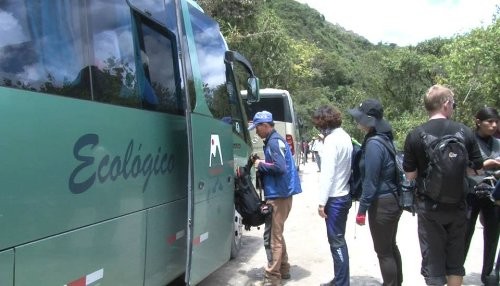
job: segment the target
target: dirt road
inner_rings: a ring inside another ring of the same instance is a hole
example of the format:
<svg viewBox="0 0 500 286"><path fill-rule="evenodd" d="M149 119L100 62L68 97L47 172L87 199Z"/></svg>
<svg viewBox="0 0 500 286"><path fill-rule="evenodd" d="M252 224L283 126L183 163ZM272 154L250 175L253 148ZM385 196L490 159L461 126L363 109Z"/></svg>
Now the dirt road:
<svg viewBox="0 0 500 286"><path fill-rule="evenodd" d="M309 163L301 166L301 174L303 193L294 197L293 206L290 216L285 225L285 235L291 266L291 279L286 281L285 286L303 286L318 285L333 279L333 264L327 240L324 222L317 214L317 206L316 193L318 186L318 173L315 163ZM263 278L263 266L266 262L265 254L262 242L262 230L253 229L244 233L242 249L238 258L231 261L201 282L198 286L243 286L252 285ZM362 227L355 225L355 215L357 211L357 206L353 204L349 214L346 235L350 257L351 285L381 285L381 277L377 259L374 251L368 226ZM403 265L404 285L426 285L420 273L421 258L417 234L417 218L405 211L400 221L398 232L398 243L403 259ZM481 285L480 276L482 264L482 228L478 222L468 258L465 265L467 275L464 279L464 285Z"/></svg>

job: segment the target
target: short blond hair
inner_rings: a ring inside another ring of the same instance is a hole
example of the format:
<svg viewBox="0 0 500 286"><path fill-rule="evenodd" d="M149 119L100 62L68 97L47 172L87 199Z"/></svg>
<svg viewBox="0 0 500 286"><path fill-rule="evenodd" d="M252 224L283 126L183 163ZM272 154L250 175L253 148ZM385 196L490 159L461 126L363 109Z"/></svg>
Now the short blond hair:
<svg viewBox="0 0 500 286"><path fill-rule="evenodd" d="M425 109L429 112L433 112L439 110L443 104L447 101L454 99L454 93L448 88L444 86L436 84L436 85L431 86L424 97L424 103Z"/></svg>

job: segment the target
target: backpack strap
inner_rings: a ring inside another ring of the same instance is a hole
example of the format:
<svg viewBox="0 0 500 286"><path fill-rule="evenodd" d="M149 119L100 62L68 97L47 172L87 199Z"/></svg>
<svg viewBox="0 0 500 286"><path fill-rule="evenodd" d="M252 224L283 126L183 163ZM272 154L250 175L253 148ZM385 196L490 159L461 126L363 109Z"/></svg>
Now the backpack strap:
<svg viewBox="0 0 500 286"><path fill-rule="evenodd" d="M419 136L421 139L424 146L425 152L427 157L428 157L427 152L428 149L433 141L434 141L438 138L426 132L422 127L422 126L417 127L417 128ZM429 157L428 159L430 159Z"/></svg>
<svg viewBox="0 0 500 286"><path fill-rule="evenodd" d="M371 138L369 138L377 141L381 143L390 153L393 157L395 160L396 156L396 153L395 148L393 144L388 142L389 141L385 139L380 136L376 135Z"/></svg>
<svg viewBox="0 0 500 286"><path fill-rule="evenodd" d="M447 131L450 124L450 120L445 120L445 125L441 128L439 136L435 136L430 134L424 130L422 126L417 126L418 133L424 144L425 149L426 149L430 146L432 142L444 136L446 131ZM455 136L463 138L463 130L459 130Z"/></svg>
<svg viewBox="0 0 500 286"><path fill-rule="evenodd" d="M399 179L397 167L396 150L394 144L391 142L390 144L387 139L380 137L382 136L374 136L373 139L381 143L389 152L393 158L395 166L395 171L397 183L399 183Z"/></svg>
<svg viewBox="0 0 500 286"><path fill-rule="evenodd" d="M394 144L390 143L384 138L380 136L377 135L372 137L373 139L379 142L388 150L392 157L394 162L395 173L396 185L396 189L397 191L393 194L398 202L398 205L401 210L402 208L400 204L399 205L399 200L398 195L400 195L398 189L399 191L398 185L401 183L400 180L398 172L397 160L396 156L396 152Z"/></svg>

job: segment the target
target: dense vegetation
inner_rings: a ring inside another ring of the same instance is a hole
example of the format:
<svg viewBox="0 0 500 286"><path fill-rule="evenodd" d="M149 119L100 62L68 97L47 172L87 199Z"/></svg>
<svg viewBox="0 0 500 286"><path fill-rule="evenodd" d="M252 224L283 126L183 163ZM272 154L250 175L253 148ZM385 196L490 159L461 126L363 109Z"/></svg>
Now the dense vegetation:
<svg viewBox="0 0 500 286"><path fill-rule="evenodd" d="M422 96L429 87L436 83L445 84L454 90L458 106L454 119L472 126L472 115L481 107L486 105L500 108L500 30L499 7L492 14L491 24L485 28L474 29L468 33L447 39L436 38L425 41L414 46L402 47L389 43L372 44L362 37L326 21L323 15L305 5L289 0L198 0L199 4L218 21L231 49L238 50L251 61L261 81L261 86L288 89L292 95L297 112L304 121L303 138L308 139L317 132L312 128L310 118L313 111L322 104L331 103L343 111L344 117L343 127L357 139L361 139L361 135L346 110L355 107L363 100L370 97L379 99L384 105L386 118L392 123L399 148L409 129L427 120L423 109Z"/></svg>

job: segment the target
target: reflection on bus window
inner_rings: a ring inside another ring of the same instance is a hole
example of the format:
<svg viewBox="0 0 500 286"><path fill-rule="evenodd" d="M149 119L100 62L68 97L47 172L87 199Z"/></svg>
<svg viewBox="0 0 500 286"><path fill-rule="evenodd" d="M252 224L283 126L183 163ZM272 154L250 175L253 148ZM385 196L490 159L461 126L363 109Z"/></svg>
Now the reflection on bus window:
<svg viewBox="0 0 500 286"><path fill-rule="evenodd" d="M44 2L43 9L34 1L25 1L5 0L0 2L0 22L4 24L0 30L0 85L17 88L102 102L130 107L182 114L185 104L180 92L180 76L178 70L176 44L174 33L149 20L139 21L133 31L131 9L120 0L102 0L72 1L56 0ZM172 19L172 12L166 13L164 5L173 5L169 0L154 10L157 16L162 12ZM148 7L153 8L148 1Z"/></svg>
<svg viewBox="0 0 500 286"><path fill-rule="evenodd" d="M161 23L167 27L167 28L175 33L177 24L176 22L175 5L174 0L130 0L131 5L139 10L148 14L157 21Z"/></svg>
<svg viewBox="0 0 500 286"><path fill-rule="evenodd" d="M139 54L141 69L136 70L144 108L176 114L182 114L184 111L185 102L179 87L180 83L180 79L178 67L176 63L176 48L174 35L170 33L160 26L145 18L136 15L136 25L140 27L137 32L135 49Z"/></svg>
<svg viewBox="0 0 500 286"><path fill-rule="evenodd" d="M135 74L136 69L131 32L132 25L130 15L130 9L123 5L123 1L117 0L91 0L89 6L89 27L92 46L90 53L92 61L91 75L92 79L92 98L97 101L127 106L140 108L141 104Z"/></svg>
<svg viewBox="0 0 500 286"><path fill-rule="evenodd" d="M147 56L147 64L143 64L144 74L147 79L143 82L151 84L150 88L153 93L149 99L146 96L145 99L151 103L156 102L158 105L157 110L172 113L182 114L184 107L183 98L178 91L176 77L176 67L174 64L173 42L158 31L146 25L142 25L142 33L144 44L145 55Z"/></svg>
<svg viewBox="0 0 500 286"><path fill-rule="evenodd" d="M79 77L80 70L88 63L85 50L84 35L86 19L83 2L74 3L60 0L48 1L44 4L44 9L40 9L36 1L2 0L0 4L0 20L2 27L0 34L0 85L17 88L81 98L90 98L90 87L86 85L74 85L73 80Z"/></svg>
<svg viewBox="0 0 500 286"><path fill-rule="evenodd" d="M189 11L192 17L192 24L201 75L206 102L212 114L216 118L221 119L224 117L231 116L231 110L228 95L225 84L226 80L225 76L224 55L226 49L226 45L221 35L218 31L218 24L194 7L190 7Z"/></svg>

